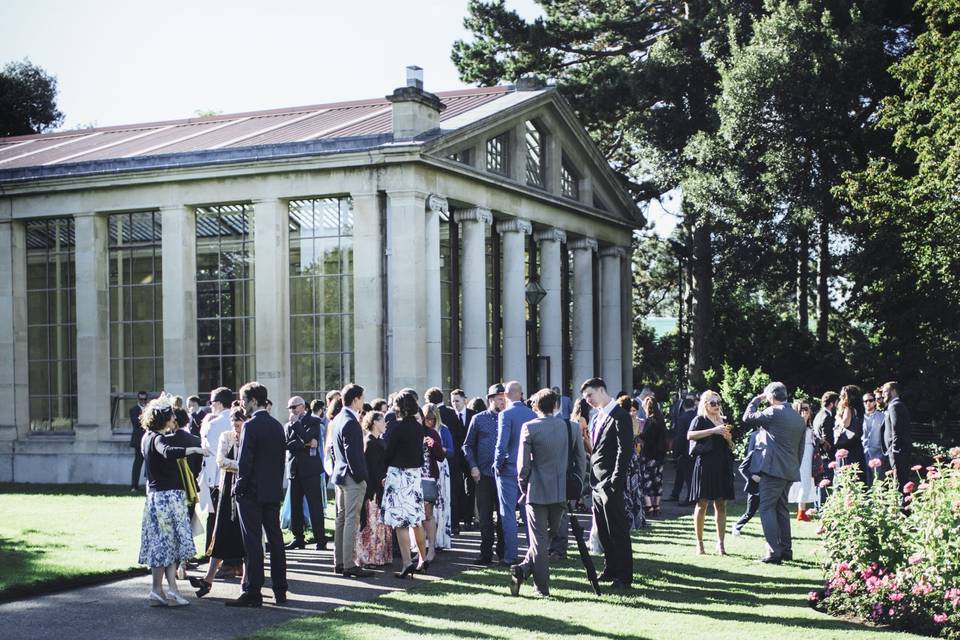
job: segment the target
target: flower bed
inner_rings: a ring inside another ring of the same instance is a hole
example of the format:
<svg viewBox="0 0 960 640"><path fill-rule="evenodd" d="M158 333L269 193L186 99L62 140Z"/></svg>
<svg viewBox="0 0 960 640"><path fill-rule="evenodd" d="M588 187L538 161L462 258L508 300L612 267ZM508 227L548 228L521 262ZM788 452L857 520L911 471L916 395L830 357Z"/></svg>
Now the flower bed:
<svg viewBox="0 0 960 640"><path fill-rule="evenodd" d="M901 497L892 473L867 489L854 466L836 468L830 497L823 506L821 534L827 558L825 587L808 593L811 606L834 615L856 617L892 627L956 640L960 638L960 446L950 451L950 462L939 460L929 467L915 466L916 480L905 485L907 514L901 508Z"/></svg>

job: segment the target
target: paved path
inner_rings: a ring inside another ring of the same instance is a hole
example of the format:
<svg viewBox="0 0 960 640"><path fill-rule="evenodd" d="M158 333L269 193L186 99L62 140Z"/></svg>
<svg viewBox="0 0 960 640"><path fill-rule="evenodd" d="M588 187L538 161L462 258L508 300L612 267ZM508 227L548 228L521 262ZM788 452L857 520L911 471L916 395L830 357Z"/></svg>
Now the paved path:
<svg viewBox="0 0 960 640"><path fill-rule="evenodd" d="M452 550L441 553L426 574L417 574L413 580L397 580L393 575L399 564L376 571L376 577L362 580L343 578L332 573L332 551L299 550L287 552L289 599L285 606L273 605L269 585L264 590L264 606L258 609L226 608L223 601L240 596L239 579L218 580L209 595L197 600L188 582L180 582L181 592L191 600L191 606L175 608L150 608L146 597L150 589L150 576L143 576L22 600L0 605L0 637L4 640L63 640L67 638L83 640L212 640L234 638L293 618L320 613L353 602L372 599L382 594L419 585L453 575L473 566L472 561L479 553L479 532L468 532L454 538Z"/></svg>

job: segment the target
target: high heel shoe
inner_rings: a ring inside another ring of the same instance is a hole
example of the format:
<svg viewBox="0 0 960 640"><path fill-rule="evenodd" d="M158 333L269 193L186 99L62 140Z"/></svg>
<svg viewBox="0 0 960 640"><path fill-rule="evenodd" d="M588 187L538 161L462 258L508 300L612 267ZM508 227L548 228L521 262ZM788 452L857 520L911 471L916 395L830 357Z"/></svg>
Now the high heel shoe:
<svg viewBox="0 0 960 640"><path fill-rule="evenodd" d="M402 579L411 578L413 573L417 571L417 566L415 562L411 562L400 572L395 572L395 578Z"/></svg>
<svg viewBox="0 0 960 640"><path fill-rule="evenodd" d="M417 572L424 572L424 573L428 570L430 565L432 561L428 560L424 560L424 562L418 567L417 568Z"/></svg>

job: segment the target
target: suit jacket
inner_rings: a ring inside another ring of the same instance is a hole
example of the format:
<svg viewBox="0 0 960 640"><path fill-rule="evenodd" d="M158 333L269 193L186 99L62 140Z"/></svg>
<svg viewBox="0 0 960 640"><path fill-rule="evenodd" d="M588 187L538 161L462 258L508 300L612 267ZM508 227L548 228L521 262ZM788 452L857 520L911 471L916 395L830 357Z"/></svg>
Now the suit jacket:
<svg viewBox="0 0 960 640"><path fill-rule="evenodd" d="M458 454L461 450L466 437L466 427L461 421L456 411L452 408L442 404L439 409L442 424L448 428L454 440L454 450L453 459L458 460L462 457L462 453Z"/></svg>
<svg viewBox="0 0 960 640"><path fill-rule="evenodd" d="M738 467L738 471L745 481L744 489L745 493L756 495L759 491L759 485L751 477L756 472L752 471L752 464L759 459L763 455L755 450L758 432L760 431L755 429L750 433L744 459Z"/></svg>
<svg viewBox="0 0 960 640"><path fill-rule="evenodd" d="M608 415L597 413L593 430L593 450L590 461L591 470L590 483L594 489L603 491L609 495L624 491L629 463L634 450L633 443L633 427L630 415L616 403Z"/></svg>
<svg viewBox="0 0 960 640"><path fill-rule="evenodd" d="M835 416L826 409L822 407L814 418L813 425L814 432L817 437L827 445L827 449L831 457L835 448L834 428L835 426Z"/></svg>
<svg viewBox="0 0 960 640"><path fill-rule="evenodd" d="M520 443L520 435L523 424L537 417L535 413L521 401L516 401L499 414L494 467L503 476L516 475L517 469L517 459Z"/></svg>
<svg viewBox="0 0 960 640"><path fill-rule="evenodd" d="M288 423L286 430L286 448L290 453L290 478L300 477L305 478L317 477L323 473L323 462L322 458L323 444L323 425L318 418L306 411L298 420ZM318 441L318 447L314 449L308 446L309 442L314 439Z"/></svg>
<svg viewBox="0 0 960 640"><path fill-rule="evenodd" d="M912 431L910 415L906 405L897 397L888 405L885 415L883 432L885 451L891 466L895 469L897 459L900 459L901 465L909 463L912 452Z"/></svg>
<svg viewBox="0 0 960 640"><path fill-rule="evenodd" d="M145 431L140 424L140 418L142 414L142 408L138 403L129 409L129 414L132 430L129 446L139 450Z"/></svg>
<svg viewBox="0 0 960 640"><path fill-rule="evenodd" d="M694 408L678 413L674 423L674 434L673 447L674 455L678 457L684 456L689 457L689 443L687 438L687 434L692 423L697 414Z"/></svg>
<svg viewBox="0 0 960 640"><path fill-rule="evenodd" d="M364 452L362 428L351 410L345 407L333 422L333 444L334 462L333 479L335 484L340 485L345 484L347 474L356 482L365 482L368 478L368 474Z"/></svg>
<svg viewBox="0 0 960 640"><path fill-rule="evenodd" d="M283 425L269 414L264 408L256 411L252 417L243 424L239 444L238 469L235 481L236 485L236 494L259 503L280 503L283 499L283 486L285 467L285 446L286 442Z"/></svg>
<svg viewBox="0 0 960 640"><path fill-rule="evenodd" d="M560 399L560 416L566 420L570 420L572 409L572 401L570 397L561 394Z"/></svg>
<svg viewBox="0 0 960 640"><path fill-rule="evenodd" d="M800 481L800 466L805 446L806 422L791 405L785 403L759 411L760 399L754 398L748 405L742 420L745 425L762 428L763 432L756 435L756 447L762 456L760 463L752 462L751 468L760 474L795 481Z"/></svg>
<svg viewBox="0 0 960 640"><path fill-rule="evenodd" d="M523 424L521 430L518 460L518 481L520 489L528 504L551 504L564 503L566 499L566 476L570 458L567 443L566 431L569 430L569 423L558 416L537 417Z"/></svg>

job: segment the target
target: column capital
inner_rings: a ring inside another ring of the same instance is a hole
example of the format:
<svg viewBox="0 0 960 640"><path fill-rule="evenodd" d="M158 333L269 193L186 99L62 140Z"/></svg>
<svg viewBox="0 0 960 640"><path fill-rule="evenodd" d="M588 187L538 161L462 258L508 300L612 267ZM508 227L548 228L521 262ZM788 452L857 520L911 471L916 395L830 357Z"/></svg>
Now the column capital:
<svg viewBox="0 0 960 640"><path fill-rule="evenodd" d="M446 197L432 193L427 196L426 203L426 208L433 212L442 214L445 216L449 216L449 205Z"/></svg>
<svg viewBox="0 0 960 640"><path fill-rule="evenodd" d="M455 210L453 215L454 221L458 223L469 222L477 222L485 224L492 224L493 218L491 210L483 207L475 207L468 209Z"/></svg>
<svg viewBox="0 0 960 640"><path fill-rule="evenodd" d="M538 242L543 242L547 241L563 243L567 242L567 236L565 231L553 227L540 230L534 233L534 239Z"/></svg>
<svg viewBox="0 0 960 640"><path fill-rule="evenodd" d="M588 250L594 252L596 252L598 248L598 244L596 240L591 238L581 238L568 243L568 248L573 251L578 250Z"/></svg>
<svg viewBox="0 0 960 640"><path fill-rule="evenodd" d="M599 252L600 257L610 257L623 258L626 254L626 248L619 246L611 246L602 248Z"/></svg>
<svg viewBox="0 0 960 640"><path fill-rule="evenodd" d="M532 233L532 225L530 221L520 218L510 218L496 224L496 229L499 233L516 232L527 235Z"/></svg>

